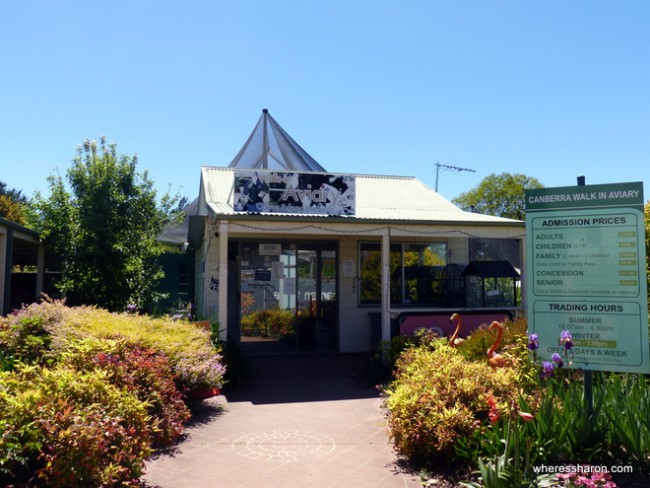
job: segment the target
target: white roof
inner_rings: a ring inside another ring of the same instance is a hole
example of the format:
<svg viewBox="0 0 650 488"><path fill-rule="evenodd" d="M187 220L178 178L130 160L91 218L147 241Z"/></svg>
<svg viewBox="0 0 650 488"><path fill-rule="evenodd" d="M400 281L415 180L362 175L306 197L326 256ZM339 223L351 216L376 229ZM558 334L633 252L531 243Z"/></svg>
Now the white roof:
<svg viewBox="0 0 650 488"><path fill-rule="evenodd" d="M356 215L337 217L351 221L376 220L409 223L455 223L467 225L482 224L523 225L522 221L468 212L462 210L414 177L370 175L355 175L356 192ZM202 167L198 215L225 216L232 217L250 215L257 215L268 220L280 216L290 216L299 219L332 219L328 216L305 214L253 214L235 211L233 207L234 201L234 168L214 167Z"/></svg>

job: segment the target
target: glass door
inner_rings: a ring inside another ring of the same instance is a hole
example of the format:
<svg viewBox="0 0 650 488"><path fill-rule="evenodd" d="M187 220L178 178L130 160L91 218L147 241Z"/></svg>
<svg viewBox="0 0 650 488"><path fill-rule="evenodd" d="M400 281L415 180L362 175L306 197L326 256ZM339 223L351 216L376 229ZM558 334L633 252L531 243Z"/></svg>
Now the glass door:
<svg viewBox="0 0 650 488"><path fill-rule="evenodd" d="M239 328L241 345L244 351L253 354L265 354L316 351L335 351L337 334L336 282L337 256L335 244L279 243L244 242L241 247L239 277Z"/></svg>
<svg viewBox="0 0 650 488"><path fill-rule="evenodd" d="M336 351L337 325L336 288L336 250L333 245L311 244L300 244L298 250L296 259L297 291L296 328L299 351Z"/></svg>

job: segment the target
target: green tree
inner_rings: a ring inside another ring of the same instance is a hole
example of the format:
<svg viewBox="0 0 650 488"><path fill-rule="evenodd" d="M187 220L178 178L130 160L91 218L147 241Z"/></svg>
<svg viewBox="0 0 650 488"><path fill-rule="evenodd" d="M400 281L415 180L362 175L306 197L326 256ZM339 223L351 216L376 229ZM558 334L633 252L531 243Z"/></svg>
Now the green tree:
<svg viewBox="0 0 650 488"><path fill-rule="evenodd" d="M502 173L498 175L492 174L483 179L478 186L471 190L463 193L453 200L456 205L467 209L471 208L480 213L521 220L525 220L525 206L524 193L526 189L543 188L541 182L535 178L519 174Z"/></svg>
<svg viewBox="0 0 650 488"><path fill-rule="evenodd" d="M164 273L154 258L161 253L161 247L156 238L164 226L182 217L177 208L179 197L166 194L158 201L156 192L146 172L140 174L136 172L137 156L130 157L116 154L116 144L107 145L103 136L99 146L94 141L84 140L67 174L69 190L60 175L49 177L50 195L46 200L38 193L34 200L39 220L39 228L45 240L62 260L63 277L59 285L70 304L94 304L112 311L124 310L129 305L148 308L156 298L155 286Z"/></svg>
<svg viewBox="0 0 650 488"><path fill-rule="evenodd" d="M14 201L21 204L26 204L29 200L22 194L22 190L18 190L13 188L8 188L6 183L0 181L0 195L6 195Z"/></svg>
<svg viewBox="0 0 650 488"><path fill-rule="evenodd" d="M24 226L27 222L26 215L26 208L28 201L26 197L22 194L22 191L11 188L8 188L6 183L0 181L0 217L1 217Z"/></svg>

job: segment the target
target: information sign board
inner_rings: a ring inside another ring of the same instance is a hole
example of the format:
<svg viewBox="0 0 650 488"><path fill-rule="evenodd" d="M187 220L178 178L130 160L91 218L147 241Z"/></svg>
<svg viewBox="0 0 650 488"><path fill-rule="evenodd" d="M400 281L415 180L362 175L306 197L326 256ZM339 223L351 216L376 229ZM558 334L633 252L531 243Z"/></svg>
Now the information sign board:
<svg viewBox="0 0 650 488"><path fill-rule="evenodd" d="M558 342L562 331L569 330L573 339L574 367L594 370L650 373L650 363L648 347L648 318L643 187L641 182L537 189L526 191L526 276L529 329L539 335L539 358L550 360L553 353L562 353L564 347Z"/></svg>

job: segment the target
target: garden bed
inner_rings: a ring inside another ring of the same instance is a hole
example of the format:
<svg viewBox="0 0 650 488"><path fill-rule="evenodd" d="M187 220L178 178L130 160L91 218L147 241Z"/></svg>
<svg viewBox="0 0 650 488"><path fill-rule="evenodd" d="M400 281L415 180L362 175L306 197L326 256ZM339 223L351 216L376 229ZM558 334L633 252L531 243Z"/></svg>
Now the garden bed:
<svg viewBox="0 0 650 488"><path fill-rule="evenodd" d="M0 481L0 485L69 487L102 486L137 486L145 461L154 450L172 445L178 440L190 418L190 410L186 404L187 394L198 391L215 395L223 385L225 369L221 356L212 343L210 332L189 323L158 319L132 314L114 314L92 307L69 308L59 301L30 306L0 320Z"/></svg>
<svg viewBox="0 0 650 488"><path fill-rule="evenodd" d="M631 466L633 473L613 473L609 485L602 479L593 486L611 486L619 480L618 486L631 486L642 481L646 487L650 465L650 383L646 376L615 373L594 373L594 404L592 416L585 410L583 372L571 368L571 339L564 334L558 340L565 346L565 354L543 364L536 360L536 337L526 335L526 320L504 322L503 339L496 349L490 348L497 334L496 329L480 328L463 342L452 347L446 338L435 337L425 332L413 339L396 338L383 346L384 359L397 358L385 367L394 373L383 389L389 434L397 452L418 471L430 486L510 487L515 486L572 486L568 480L552 480L552 473L545 476L534 474L540 466ZM501 361L488 361L487 349L494 353L490 356Z"/></svg>

